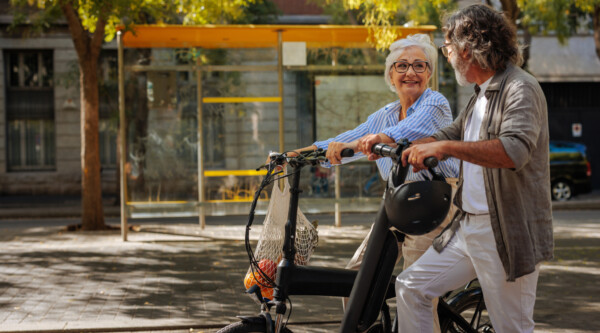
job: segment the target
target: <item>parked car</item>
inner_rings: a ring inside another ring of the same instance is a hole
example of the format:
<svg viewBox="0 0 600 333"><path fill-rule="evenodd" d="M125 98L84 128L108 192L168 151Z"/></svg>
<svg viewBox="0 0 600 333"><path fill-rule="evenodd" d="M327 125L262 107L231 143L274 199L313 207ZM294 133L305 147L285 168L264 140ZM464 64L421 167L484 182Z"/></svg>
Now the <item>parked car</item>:
<svg viewBox="0 0 600 333"><path fill-rule="evenodd" d="M551 186L551 194L553 200L563 201L571 199L574 195L591 192L591 166L586 155L586 147L584 144L562 141L550 141L550 164Z"/></svg>

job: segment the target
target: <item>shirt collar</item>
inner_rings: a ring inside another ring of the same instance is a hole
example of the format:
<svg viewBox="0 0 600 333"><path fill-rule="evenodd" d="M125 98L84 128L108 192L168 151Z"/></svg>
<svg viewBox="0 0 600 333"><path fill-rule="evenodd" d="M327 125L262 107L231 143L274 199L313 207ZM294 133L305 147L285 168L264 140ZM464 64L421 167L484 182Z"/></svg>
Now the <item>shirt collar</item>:
<svg viewBox="0 0 600 333"><path fill-rule="evenodd" d="M493 75L487 80L479 86L480 85L475 85L475 90L478 95L479 95L480 91L484 95L490 84L495 75Z"/></svg>
<svg viewBox="0 0 600 333"><path fill-rule="evenodd" d="M488 87L483 91L496 91L500 90L501 85L504 78L507 74L511 72L515 69L515 65L509 63L505 69L501 71L497 71L493 76L491 82L490 82ZM479 87L475 84L475 89L476 93L479 93Z"/></svg>
<svg viewBox="0 0 600 333"><path fill-rule="evenodd" d="M426 96L427 96L431 93L431 89L429 88L427 88L419 97L407 110L406 115L407 117L411 115L414 112L421 102L427 98Z"/></svg>

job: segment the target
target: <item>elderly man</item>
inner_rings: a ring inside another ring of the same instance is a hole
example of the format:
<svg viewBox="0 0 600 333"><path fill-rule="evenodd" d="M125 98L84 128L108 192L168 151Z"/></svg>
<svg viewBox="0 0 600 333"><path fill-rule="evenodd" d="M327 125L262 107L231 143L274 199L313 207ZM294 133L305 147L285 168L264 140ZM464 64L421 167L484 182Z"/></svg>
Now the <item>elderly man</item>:
<svg viewBox="0 0 600 333"><path fill-rule="evenodd" d="M458 11L447 19L444 29L445 42L441 49L454 68L459 84L476 83L475 91L466 108L451 125L428 138L419 140L403 154L403 164L411 163L416 171L424 169L423 160L430 155L441 160L450 157L461 159L461 174L458 191L454 202L458 209L450 225L435 239L432 247L417 261L398 276L396 283L398 308L400 332L432 332L431 300L477 277L482 287L487 308L496 332L534 332L533 313L540 262L553 257L553 243L549 172L549 138L546 101L538 82L530 75L518 67L521 57L514 27L499 13L484 5L473 5Z"/></svg>

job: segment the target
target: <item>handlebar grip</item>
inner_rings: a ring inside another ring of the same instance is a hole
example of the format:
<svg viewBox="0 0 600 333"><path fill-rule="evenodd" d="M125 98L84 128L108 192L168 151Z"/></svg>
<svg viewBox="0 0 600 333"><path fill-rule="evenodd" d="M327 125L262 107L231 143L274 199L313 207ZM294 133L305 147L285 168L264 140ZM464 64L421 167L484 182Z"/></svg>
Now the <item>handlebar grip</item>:
<svg viewBox="0 0 600 333"><path fill-rule="evenodd" d="M425 163L423 164L429 168L432 168L437 167L437 166L439 162L437 158L433 156L430 156L425 159L423 163Z"/></svg>
<svg viewBox="0 0 600 333"><path fill-rule="evenodd" d="M350 148L346 148L341 151L341 157L353 157L354 155L354 150Z"/></svg>
<svg viewBox="0 0 600 333"><path fill-rule="evenodd" d="M374 144L371 148L371 152L384 157L390 157L394 149L388 145L383 143L377 143L379 144Z"/></svg>

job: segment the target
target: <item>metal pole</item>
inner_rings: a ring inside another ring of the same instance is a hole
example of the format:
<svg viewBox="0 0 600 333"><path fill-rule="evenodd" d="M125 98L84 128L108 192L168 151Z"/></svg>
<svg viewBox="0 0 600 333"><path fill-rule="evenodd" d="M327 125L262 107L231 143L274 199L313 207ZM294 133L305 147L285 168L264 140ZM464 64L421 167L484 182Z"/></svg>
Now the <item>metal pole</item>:
<svg viewBox="0 0 600 333"><path fill-rule="evenodd" d="M340 165L336 166L334 170L335 174L335 226L337 227L341 227L341 216L340 203L339 201L341 197L341 191L340 186L341 180L340 173Z"/></svg>
<svg viewBox="0 0 600 333"><path fill-rule="evenodd" d="M341 216L340 203L339 201L341 197L341 193L340 184L341 181L339 165L334 168L335 176L335 194L334 215L335 227L341 227ZM334 67L337 65L338 52L338 48L332 49L332 62L331 66Z"/></svg>
<svg viewBox="0 0 600 333"><path fill-rule="evenodd" d="M278 46L277 53L278 62L277 66L278 74L278 80L279 96L281 99L279 103L279 151L284 153L284 109L283 72L283 66L282 35L282 30L277 31L278 39Z"/></svg>
<svg viewBox="0 0 600 333"><path fill-rule="evenodd" d="M440 67L439 55L438 57L437 66L432 74L431 85L432 90L437 91L439 91L439 65ZM434 36L433 33L430 33L430 37L432 41L434 40Z"/></svg>
<svg viewBox="0 0 600 333"><path fill-rule="evenodd" d="M199 223L203 231L206 225L205 216L205 200L204 177L203 154L203 128L202 95L202 74L201 59L198 55L196 62L197 68L196 72L197 80L197 143L198 185Z"/></svg>
<svg viewBox="0 0 600 333"><path fill-rule="evenodd" d="M127 201L127 180L125 168L126 154L126 126L125 107L124 84L124 67L123 46L122 31L117 31L118 57L118 90L119 112L119 134L120 138L119 143L120 164L119 162L120 174L120 195L121 217L121 233L123 241L127 241L127 235L128 229L126 203Z"/></svg>

